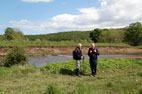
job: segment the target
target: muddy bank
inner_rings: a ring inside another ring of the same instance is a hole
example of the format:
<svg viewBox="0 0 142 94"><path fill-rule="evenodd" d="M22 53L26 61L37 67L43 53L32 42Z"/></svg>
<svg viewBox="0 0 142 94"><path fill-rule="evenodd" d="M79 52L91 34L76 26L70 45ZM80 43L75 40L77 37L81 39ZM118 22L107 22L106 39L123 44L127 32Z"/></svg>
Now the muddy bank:
<svg viewBox="0 0 142 94"><path fill-rule="evenodd" d="M42 56L51 54L54 55L72 55L72 51L76 48L74 47L57 47L53 46L49 47L50 46L46 47L48 46L44 47L46 46L42 47L44 46L36 46L38 47L32 46L34 47L25 47L25 49L28 55L37 55ZM131 47L97 47L101 55L117 54L142 54L142 49L139 49ZM2 57L6 55L6 51L12 48L13 47L0 47L0 57ZM90 47L83 47L83 54L86 55L88 51L88 48Z"/></svg>
<svg viewBox="0 0 142 94"><path fill-rule="evenodd" d="M29 54L46 54L61 55L72 55L72 51L76 48L74 47L27 47L26 50ZM142 54L142 49L138 49L130 47L97 47L100 53L100 54L104 55L115 54ZM85 54L85 56L88 52L88 48L90 47L83 47L83 54Z"/></svg>

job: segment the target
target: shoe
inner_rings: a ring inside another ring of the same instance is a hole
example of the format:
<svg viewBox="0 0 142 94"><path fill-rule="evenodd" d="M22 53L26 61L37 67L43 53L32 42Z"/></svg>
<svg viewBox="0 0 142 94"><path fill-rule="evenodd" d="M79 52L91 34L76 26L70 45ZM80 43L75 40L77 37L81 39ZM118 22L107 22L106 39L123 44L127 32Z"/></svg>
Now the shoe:
<svg viewBox="0 0 142 94"><path fill-rule="evenodd" d="M77 76L80 77L81 77L79 73Z"/></svg>
<svg viewBox="0 0 142 94"><path fill-rule="evenodd" d="M97 75L94 74L91 76L95 77Z"/></svg>

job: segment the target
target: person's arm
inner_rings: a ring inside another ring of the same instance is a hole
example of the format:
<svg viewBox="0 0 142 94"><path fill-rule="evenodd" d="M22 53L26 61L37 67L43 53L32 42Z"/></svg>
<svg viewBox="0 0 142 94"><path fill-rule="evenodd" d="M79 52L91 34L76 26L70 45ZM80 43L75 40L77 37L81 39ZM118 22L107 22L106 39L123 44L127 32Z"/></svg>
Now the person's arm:
<svg viewBox="0 0 142 94"><path fill-rule="evenodd" d="M97 50L95 52L98 56L99 54L99 53L98 49L94 49Z"/></svg>
<svg viewBox="0 0 142 94"><path fill-rule="evenodd" d="M89 48L88 52L88 56L90 56L92 52L93 51Z"/></svg>
<svg viewBox="0 0 142 94"><path fill-rule="evenodd" d="M81 58L82 54L82 52L79 53L78 51L79 49L77 47L76 51L78 59L79 58Z"/></svg>

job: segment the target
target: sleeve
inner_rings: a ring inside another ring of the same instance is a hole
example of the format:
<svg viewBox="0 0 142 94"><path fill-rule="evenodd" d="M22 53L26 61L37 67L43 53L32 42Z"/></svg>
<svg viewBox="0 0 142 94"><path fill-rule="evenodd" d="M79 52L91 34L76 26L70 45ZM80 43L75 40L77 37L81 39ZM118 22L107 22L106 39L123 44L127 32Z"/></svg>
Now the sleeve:
<svg viewBox="0 0 142 94"><path fill-rule="evenodd" d="M78 58L81 58L82 54L82 52L81 50L80 54L76 48L76 53L78 54L76 54Z"/></svg>
<svg viewBox="0 0 142 94"><path fill-rule="evenodd" d="M96 54L99 55L101 54L99 52L97 48L96 50Z"/></svg>
<svg viewBox="0 0 142 94"><path fill-rule="evenodd" d="M88 51L88 56L90 56L90 47Z"/></svg>

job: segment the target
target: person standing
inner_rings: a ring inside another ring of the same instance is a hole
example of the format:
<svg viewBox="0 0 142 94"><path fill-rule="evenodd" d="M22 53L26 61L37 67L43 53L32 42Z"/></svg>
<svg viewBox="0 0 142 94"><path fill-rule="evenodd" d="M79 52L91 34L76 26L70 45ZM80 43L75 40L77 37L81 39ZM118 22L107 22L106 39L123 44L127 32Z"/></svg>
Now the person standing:
<svg viewBox="0 0 142 94"><path fill-rule="evenodd" d="M84 57L82 54L82 45L83 44L79 43L74 52L74 58L76 61L76 75L80 77L80 73L79 70L80 72L81 59L85 58Z"/></svg>
<svg viewBox="0 0 142 94"><path fill-rule="evenodd" d="M92 43L90 49L89 47L88 53L90 65L91 71L93 76L95 76L97 72L97 68L98 58L99 52L97 48L95 47L95 43Z"/></svg>

